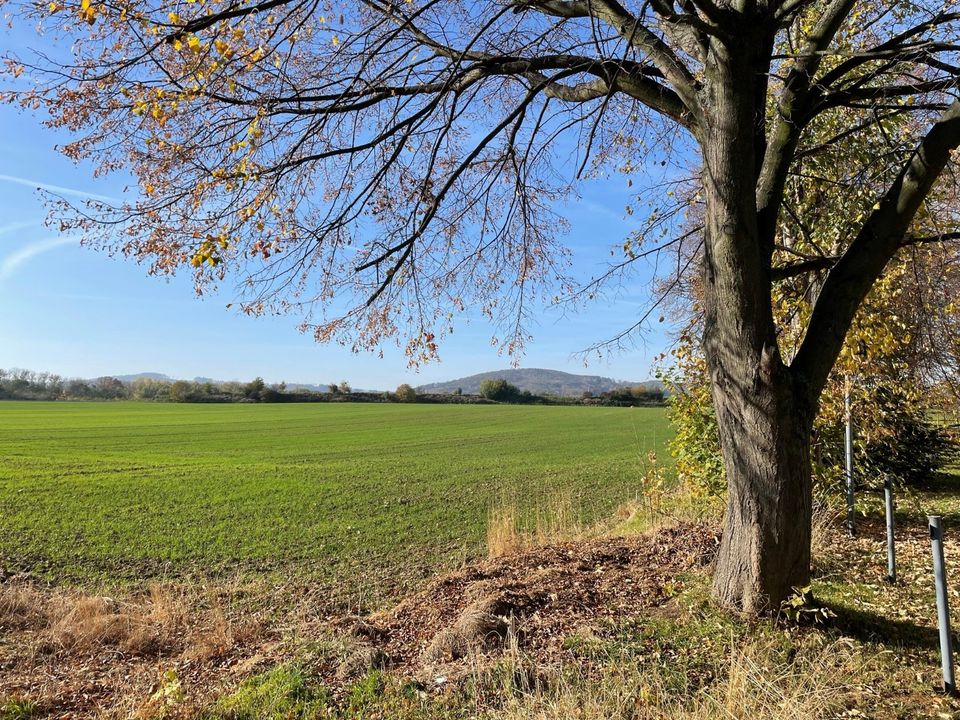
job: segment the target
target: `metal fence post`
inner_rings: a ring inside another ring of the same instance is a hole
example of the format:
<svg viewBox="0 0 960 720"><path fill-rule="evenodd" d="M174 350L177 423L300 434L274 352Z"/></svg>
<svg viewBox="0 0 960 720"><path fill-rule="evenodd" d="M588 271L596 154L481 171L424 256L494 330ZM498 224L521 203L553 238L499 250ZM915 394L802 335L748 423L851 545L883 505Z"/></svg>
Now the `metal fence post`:
<svg viewBox="0 0 960 720"><path fill-rule="evenodd" d="M894 508L893 491L892 480L889 474L886 474L884 480L885 507L886 513L887 553L888 573L887 578L889 582L894 583L896 579L895 533Z"/></svg>
<svg viewBox="0 0 960 720"><path fill-rule="evenodd" d="M845 465L846 475L847 529L850 537L856 537L855 516L855 506L853 466L853 427L849 383L848 379L844 396L846 422L845 431Z"/></svg>
<svg viewBox="0 0 960 720"><path fill-rule="evenodd" d="M942 670L944 691L951 694L956 692L950 621L943 547L942 516L928 516L935 581Z"/></svg>

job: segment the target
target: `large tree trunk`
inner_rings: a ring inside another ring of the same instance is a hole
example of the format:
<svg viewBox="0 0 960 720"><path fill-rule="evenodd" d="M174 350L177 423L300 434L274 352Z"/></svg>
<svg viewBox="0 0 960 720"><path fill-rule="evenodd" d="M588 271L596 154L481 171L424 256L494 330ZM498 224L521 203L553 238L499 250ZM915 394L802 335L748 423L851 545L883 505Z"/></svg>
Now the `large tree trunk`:
<svg viewBox="0 0 960 720"><path fill-rule="evenodd" d="M715 384L713 392L720 430L728 490L723 536L714 577L714 595L722 605L752 614L776 611L792 589L808 584L810 571L811 493L810 440L813 414L797 400L786 368L782 366L772 377L745 366L740 376L753 374L755 382L749 390L731 380L728 366L724 382Z"/></svg>
<svg viewBox="0 0 960 720"><path fill-rule="evenodd" d="M703 284L705 309L704 341L728 484L728 500L723 538L715 574L714 595L722 605L752 614L777 609L792 587L809 581L811 499L810 438L813 416L807 394L781 360L772 313L770 273L773 239L763 237L758 226L756 193L759 164L765 142L762 134L766 77L762 36L732 48L714 42L707 65L706 106L711 108L703 139L706 212Z"/></svg>

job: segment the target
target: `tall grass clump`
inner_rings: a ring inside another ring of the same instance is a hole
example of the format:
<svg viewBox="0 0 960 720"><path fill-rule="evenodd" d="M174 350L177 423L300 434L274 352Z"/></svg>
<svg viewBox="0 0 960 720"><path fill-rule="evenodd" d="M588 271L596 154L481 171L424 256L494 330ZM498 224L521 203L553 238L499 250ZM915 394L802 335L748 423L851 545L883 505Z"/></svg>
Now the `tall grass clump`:
<svg viewBox="0 0 960 720"><path fill-rule="evenodd" d="M486 720L732 720L815 720L834 717L844 708L847 692L856 685L865 661L842 642L833 642L793 654L784 652L783 642L775 637L760 636L731 646L725 663L718 663L716 680L703 687L678 686L670 669L661 663L637 664L629 654L608 657L605 664L591 673L584 666L560 671L536 687L515 686L513 692L504 691L504 705L481 715ZM522 656L512 656L509 662L517 665L506 676L531 677L530 668L524 669Z"/></svg>

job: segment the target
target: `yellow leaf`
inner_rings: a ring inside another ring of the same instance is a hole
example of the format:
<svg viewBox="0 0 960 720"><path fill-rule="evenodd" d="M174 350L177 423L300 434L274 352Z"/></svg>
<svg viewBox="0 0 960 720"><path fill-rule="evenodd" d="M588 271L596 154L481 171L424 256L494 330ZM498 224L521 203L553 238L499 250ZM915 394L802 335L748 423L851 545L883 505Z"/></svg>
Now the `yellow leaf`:
<svg viewBox="0 0 960 720"><path fill-rule="evenodd" d="M90 25L94 24L96 20L96 9L92 4L91 0L81 0L81 9L80 16Z"/></svg>

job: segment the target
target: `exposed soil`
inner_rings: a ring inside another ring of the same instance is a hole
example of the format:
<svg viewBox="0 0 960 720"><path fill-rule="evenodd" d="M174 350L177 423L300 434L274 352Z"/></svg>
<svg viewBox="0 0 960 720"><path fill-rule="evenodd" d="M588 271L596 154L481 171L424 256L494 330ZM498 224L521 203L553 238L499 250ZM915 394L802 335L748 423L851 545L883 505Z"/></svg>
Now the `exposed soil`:
<svg viewBox="0 0 960 720"><path fill-rule="evenodd" d="M476 564L433 581L422 591L390 610L370 617L358 630L384 651L393 666L409 674L432 664L458 660L471 652L495 654L501 650L508 633L523 650L540 656L556 653L566 635L597 622L640 615L667 602L678 587L678 574L708 564L713 558L720 539L715 531L704 526L687 524L664 529L652 535L563 543Z"/></svg>
<svg viewBox="0 0 960 720"><path fill-rule="evenodd" d="M475 564L429 582L425 589L388 610L366 617L331 618L322 607L300 612L299 618L268 619L270 600L264 597L262 613L190 607L188 592L174 597L155 594L123 601L88 597L14 577L0 581L0 698L26 698L49 717L150 716L163 672L174 670L184 693L196 703L234 688L244 677L296 656L297 644L283 641L292 628L300 639L332 633L345 640L343 653L318 663L317 669L335 689L374 666L409 677L434 677L442 668L446 677L481 659L495 659L511 643L546 661L561 652L563 637L602 621L641 615L667 603L680 584L678 574L710 563L719 541L715 531L701 525L681 525L646 536L563 543Z"/></svg>

